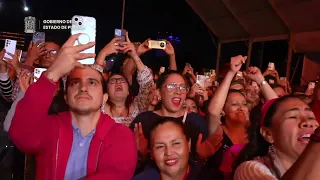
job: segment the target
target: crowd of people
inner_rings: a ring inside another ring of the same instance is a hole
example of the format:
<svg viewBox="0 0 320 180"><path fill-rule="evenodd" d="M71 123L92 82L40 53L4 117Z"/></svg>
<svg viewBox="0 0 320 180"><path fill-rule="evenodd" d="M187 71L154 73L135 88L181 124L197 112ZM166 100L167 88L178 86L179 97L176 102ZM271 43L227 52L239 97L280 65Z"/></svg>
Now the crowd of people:
<svg viewBox="0 0 320 180"><path fill-rule="evenodd" d="M109 179L132 180L191 180L196 179L233 180L316 180L320 175L320 156L318 152L320 139L319 117L320 83L316 80L302 92L298 92L293 89L286 78L280 77L276 69L268 68L263 71L256 67L250 67L243 71L241 69L248 57L240 55L231 58L226 70L217 76L214 70L207 72L196 72L188 62L181 70L177 68L174 48L170 42L166 40L166 46L163 50L169 58L169 68L160 67L158 72L147 67L140 57L152 49L148 46L149 39L142 43L132 43L127 33L125 42L115 43L119 40L116 36L97 54L81 52L94 46L94 42L74 46L80 34L73 35L61 46L52 41L30 43L25 61L21 63L18 56L7 52L3 49L0 55L0 73L1 123L15 147L25 154L27 173L34 171L32 179L47 180ZM106 57L115 54L125 54L119 74L106 71ZM79 60L95 57L95 63L91 65L80 64ZM46 68L39 78L35 78L33 72L36 67ZM11 58L3 58L6 52Z"/></svg>

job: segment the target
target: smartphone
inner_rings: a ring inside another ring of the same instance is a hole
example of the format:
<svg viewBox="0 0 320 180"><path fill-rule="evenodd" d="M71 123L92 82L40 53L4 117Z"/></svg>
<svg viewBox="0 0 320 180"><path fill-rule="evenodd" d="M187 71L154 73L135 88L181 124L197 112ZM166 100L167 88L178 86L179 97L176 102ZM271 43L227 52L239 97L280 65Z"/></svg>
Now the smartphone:
<svg viewBox="0 0 320 180"><path fill-rule="evenodd" d="M6 58L12 59L12 57L6 53L8 52L12 54L15 54L17 41L15 40L7 39L5 40L5 44L4 48L6 51L5 55L3 56ZM6 61L5 59L4 61Z"/></svg>
<svg viewBox="0 0 320 180"><path fill-rule="evenodd" d="M80 44L87 44L90 42L94 42L96 38L96 20L94 17L90 17L84 16L76 15L72 17L72 21L71 32L72 35L81 33L74 45L75 46L79 45ZM82 64L94 64L95 60L94 58L88 58L78 61ZM95 46L92 47L81 52L82 53L95 53Z"/></svg>
<svg viewBox="0 0 320 180"><path fill-rule="evenodd" d="M282 81L285 81L286 79L286 77L280 77L281 82Z"/></svg>
<svg viewBox="0 0 320 180"><path fill-rule="evenodd" d="M165 49L166 47L166 41L156 40L149 40L148 43L149 41L149 45L148 47L152 49Z"/></svg>
<svg viewBox="0 0 320 180"><path fill-rule="evenodd" d="M116 41L116 43L115 41L116 45L120 45L118 44L122 43L126 41L126 33L127 31L123 29L115 29L115 34L114 32L115 37L120 37L121 39Z"/></svg>
<svg viewBox="0 0 320 180"><path fill-rule="evenodd" d="M269 70L275 70L275 64L273 62L269 62L268 67Z"/></svg>
<svg viewBox="0 0 320 180"><path fill-rule="evenodd" d="M23 50L17 49L16 49L15 53L17 56L20 63L21 63L22 51Z"/></svg>
<svg viewBox="0 0 320 180"><path fill-rule="evenodd" d="M39 41L40 41L42 42L38 45L41 45L45 43L45 33L43 32L35 32L33 35L32 41L34 45L35 44Z"/></svg>
<svg viewBox="0 0 320 180"><path fill-rule="evenodd" d="M196 83L197 83L204 87L206 78L208 78L204 75L197 75L197 78Z"/></svg>
<svg viewBox="0 0 320 180"><path fill-rule="evenodd" d="M34 82L38 81L36 80L39 79L42 73L48 69L45 68L35 68L34 71L34 79L33 77L34 81Z"/></svg>
<svg viewBox="0 0 320 180"><path fill-rule="evenodd" d="M186 65L184 66L192 68L191 64L190 63L186 63Z"/></svg>

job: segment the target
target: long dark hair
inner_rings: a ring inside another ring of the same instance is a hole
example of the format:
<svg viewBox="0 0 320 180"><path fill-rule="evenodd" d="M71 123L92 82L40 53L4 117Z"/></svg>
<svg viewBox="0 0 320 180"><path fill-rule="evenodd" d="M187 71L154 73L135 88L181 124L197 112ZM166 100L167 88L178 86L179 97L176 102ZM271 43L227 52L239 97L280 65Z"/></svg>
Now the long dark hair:
<svg viewBox="0 0 320 180"><path fill-rule="evenodd" d="M235 170L242 162L251 160L255 157L259 156L263 156L267 155L269 148L271 144L264 139L260 132L260 130L259 121L262 113L261 111L261 107L255 107L250 114L250 118L257 119L255 120L251 120L251 124L249 128L248 129L248 134L249 142L243 149L240 153L233 166L233 170ZM268 127L272 127L272 121L275 114L280 104L290 99L298 99L297 97L289 95L288 95L277 99L270 107L267 111L267 112L263 121L263 126Z"/></svg>

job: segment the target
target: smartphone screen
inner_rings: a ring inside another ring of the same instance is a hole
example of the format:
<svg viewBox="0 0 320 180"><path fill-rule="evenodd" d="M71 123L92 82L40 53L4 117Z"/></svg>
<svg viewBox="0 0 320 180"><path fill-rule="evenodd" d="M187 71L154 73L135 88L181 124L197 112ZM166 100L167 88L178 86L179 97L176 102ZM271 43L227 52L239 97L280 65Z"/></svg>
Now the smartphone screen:
<svg viewBox="0 0 320 180"><path fill-rule="evenodd" d="M115 29L115 37L120 37L121 39L116 41L116 44L118 44L122 43L126 41L126 30L122 29Z"/></svg>
<svg viewBox="0 0 320 180"><path fill-rule="evenodd" d="M6 51L5 55L3 56L6 58L12 59L12 57L6 53L8 52L12 54L15 54L17 41L15 40L7 39L5 40L5 44L4 48Z"/></svg>
<svg viewBox="0 0 320 180"><path fill-rule="evenodd" d="M202 75L197 75L197 78L196 83L197 83L204 87L206 78L206 76Z"/></svg>
<svg viewBox="0 0 320 180"><path fill-rule="evenodd" d="M33 39L32 40L33 44L35 44L39 41L41 41L41 44L45 43L45 33L43 32L35 32L33 35Z"/></svg>
<svg viewBox="0 0 320 180"><path fill-rule="evenodd" d="M270 70L275 70L275 66L274 63L270 62L269 61L268 68Z"/></svg>

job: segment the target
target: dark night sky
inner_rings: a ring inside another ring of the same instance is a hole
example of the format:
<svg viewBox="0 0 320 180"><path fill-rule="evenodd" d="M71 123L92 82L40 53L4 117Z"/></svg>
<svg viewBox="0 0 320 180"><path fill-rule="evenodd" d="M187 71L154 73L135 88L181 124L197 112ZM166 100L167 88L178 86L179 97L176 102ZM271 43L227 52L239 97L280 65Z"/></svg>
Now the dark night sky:
<svg viewBox="0 0 320 180"><path fill-rule="evenodd" d="M181 39L181 43L176 46L176 50L178 65L181 69L186 62L190 62L198 70L203 67L210 68L215 68L216 54L217 49L216 47L217 37L210 35L210 31L197 15L184 0L126 0L126 6L125 21L124 28L128 30L131 41L143 41L149 37L153 39L157 38L158 31L162 34L168 33L177 36ZM70 19L74 15L82 15L95 17L97 21L97 46L96 50L98 51L114 37L114 28L121 28L122 0L99 0L82 1L68 0L57 0L53 1L47 0L33 0L27 1L29 12L23 12L23 1L17 0L8 0L6 1L1 1L0 18L0 31L23 32L24 17L30 15L40 19ZM269 61L275 61L281 77L285 75L285 61L287 54L287 41L274 41L264 43L264 54L263 58L262 69L266 68ZM240 54L247 55L247 46L246 42L236 42L222 45L222 58L225 63L232 56ZM253 52L251 61L253 65L260 66L260 56L262 43L255 43L253 46ZM149 53L151 58L146 58L146 64L150 66L155 65L167 65L167 60L163 58L154 58L153 53ZM63 43L70 33L69 30L52 33ZM50 35L52 32L45 32Z"/></svg>

